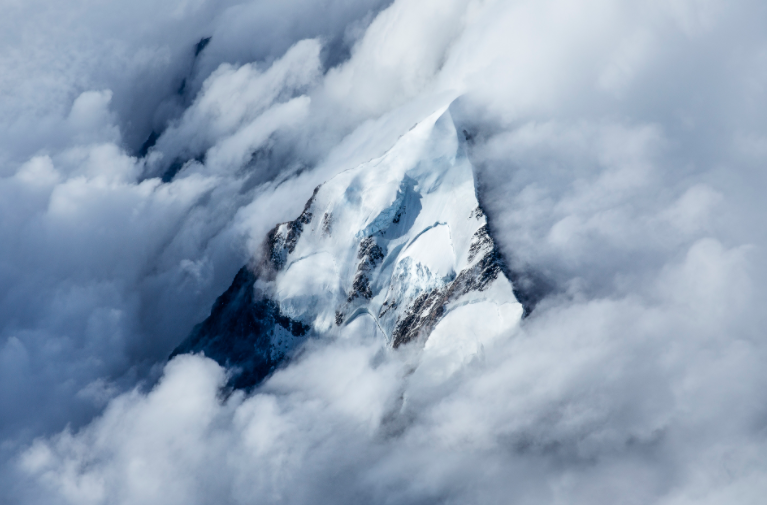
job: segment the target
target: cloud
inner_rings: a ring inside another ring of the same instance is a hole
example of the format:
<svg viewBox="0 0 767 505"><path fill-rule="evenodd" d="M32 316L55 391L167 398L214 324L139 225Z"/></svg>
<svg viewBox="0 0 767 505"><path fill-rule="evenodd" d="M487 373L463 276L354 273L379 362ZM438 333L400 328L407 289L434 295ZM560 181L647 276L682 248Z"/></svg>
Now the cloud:
<svg viewBox="0 0 767 505"><path fill-rule="evenodd" d="M174 160L194 157L207 152L206 168L219 171L226 168L239 169L277 131L306 120L310 99L300 93L318 79L320 71L320 43L314 39L299 42L264 72L260 72L252 63L235 68L224 63L206 80L197 98L176 124L172 125L159 139L152 152L159 155L155 159L166 167Z"/></svg>
<svg viewBox="0 0 767 505"><path fill-rule="evenodd" d="M321 497L335 503L392 503L513 500L522 503L563 500L573 503L632 502L683 503L687 500L739 499L755 503L763 488L753 479L765 469L758 455L764 444L758 425L764 408L747 400L763 389L762 350L757 342L734 339L721 330L742 315L735 308L753 286L743 270L749 253L741 249L728 251L711 239L695 243L685 258L663 270L654 280L664 302L651 306L637 297L563 301L533 317L519 333L491 344L445 388L408 373L408 363L379 343L356 339L316 344L298 362L276 373L260 390L247 397L239 393L223 401L217 394L225 374L214 362L198 356L181 356L167 365L162 381L147 395L132 391L112 402L102 417L77 434L65 432L48 441L38 440L21 458L21 467L73 503L247 503L255 496L265 502L311 503Z"/></svg>
<svg viewBox="0 0 767 505"><path fill-rule="evenodd" d="M558 503L758 503L765 494L764 319L763 202L765 141L763 5L697 1L651 2L641 6L613 0L362 2L293 0L288 2L119 2L101 5L85 1L11 3L0 27L6 50L0 60L0 312L0 498L17 503ZM470 156L495 238L513 267L546 285L547 295L517 332L491 342L446 381L411 371L419 356L358 337L312 342L299 358L250 395L219 393L227 372L202 356L165 357L210 308L274 223L296 217L313 187L342 170L382 154L411 124L457 97L450 112L471 139ZM145 158L136 155L152 130L159 136ZM210 35L210 43L195 57L195 43Z"/></svg>
<svg viewBox="0 0 767 505"><path fill-rule="evenodd" d="M0 352L5 363L0 397L3 439L14 447L29 437L85 422L103 407L104 394L115 394L148 377L204 313L248 255L238 210L251 203L259 181L242 170L254 150L267 146L274 152L289 146L271 141L275 133L293 129L305 118L310 99L303 94L321 72L320 43L312 38L301 42L300 30L282 35L297 43L284 54L263 53L261 62L223 64L207 79L208 86L159 140L166 159L185 149L212 149L207 167L193 160L192 167L170 185L147 176L152 159L137 159L131 146L136 127L148 136L144 106L156 109L168 100L183 105L176 88L184 75L196 75L192 51L200 35L209 33L200 19L214 11L220 14L230 6L189 3L181 11L164 4L151 8L154 16L142 25L139 4L124 5L125 11L89 7L87 2L73 2L65 8L33 12L25 5L13 6L18 23L3 34L13 43L3 62L3 96L0 129L8 133L0 143L0 227L3 245L0 255ZM375 5L362 5L338 12L339 20L324 25L320 34L329 36L346 29L346 22L368 14ZM58 11L58 23L71 31L52 29L47 36L21 37L33 19L45 26ZM140 36L124 27L131 23L146 30ZM283 217L269 211L264 226ZM281 170L261 167L268 180ZM69 67L52 63L70 57ZM219 63L234 55L218 52ZM230 93L238 88L241 92L234 101Z"/></svg>

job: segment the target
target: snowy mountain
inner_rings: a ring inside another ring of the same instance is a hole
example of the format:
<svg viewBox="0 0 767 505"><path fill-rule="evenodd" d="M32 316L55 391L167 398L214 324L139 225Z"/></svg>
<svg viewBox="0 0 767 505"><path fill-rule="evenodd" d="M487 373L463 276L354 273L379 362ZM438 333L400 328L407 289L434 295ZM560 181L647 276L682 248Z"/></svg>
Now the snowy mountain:
<svg viewBox="0 0 767 505"><path fill-rule="evenodd" d="M423 348L420 365L438 359L440 375L445 375L482 349L482 344L517 326L525 311L517 299L502 259L488 229L486 217L477 201L472 167L446 106L407 130L383 156L340 173L316 188L296 220L277 225L266 237L261 255L239 272L228 290L216 301L210 315L172 354L200 352L235 370L231 385L244 388L258 383L310 337L384 339L392 349L411 343Z"/></svg>

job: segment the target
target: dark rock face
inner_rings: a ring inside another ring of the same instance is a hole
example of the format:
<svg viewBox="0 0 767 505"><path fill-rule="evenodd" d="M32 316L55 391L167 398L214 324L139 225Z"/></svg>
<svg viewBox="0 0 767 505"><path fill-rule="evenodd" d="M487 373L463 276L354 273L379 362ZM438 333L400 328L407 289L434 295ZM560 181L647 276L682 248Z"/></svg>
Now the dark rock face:
<svg viewBox="0 0 767 505"><path fill-rule="evenodd" d="M264 263L262 263L262 269L266 266L267 276L270 269L273 272L279 271L283 269L287 260L288 255L294 251L296 244L302 233L305 225L310 224L313 218L313 214L311 208L320 186L316 187L312 196L307 202L301 215L295 220L279 224L268 233L265 245Z"/></svg>
<svg viewBox="0 0 767 505"><path fill-rule="evenodd" d="M360 243L357 257L359 261L356 274L347 301L350 302L359 297L366 299L372 298L373 294L370 285L370 273L384 258L385 254L383 250L375 241L374 237L368 237Z"/></svg>
<svg viewBox="0 0 767 505"><path fill-rule="evenodd" d="M488 232L487 227L483 226L475 234L469 251L469 260L473 261L481 253L485 252L481 259L458 274L455 279L444 287L423 293L417 297L396 322L391 339L393 347L397 348L422 336L428 336L445 314L447 305L467 293L474 291L483 291L502 274L504 267L503 259Z"/></svg>
<svg viewBox="0 0 767 505"><path fill-rule="evenodd" d="M216 300L208 318L196 326L188 338L174 350L170 357L180 354L201 352L233 372L228 385L234 388L249 388L258 384L286 359L296 344L309 334L311 327L282 314L278 303L262 293L256 294L255 285L259 275L269 278L284 267L288 256L293 250L305 226L311 223L313 216L311 208L318 190L318 186L306 204L302 213L296 220L279 224L270 231L264 244L264 258L256 273L245 265L240 269L228 290ZM300 340L292 343L291 338Z"/></svg>
<svg viewBox="0 0 767 505"><path fill-rule="evenodd" d="M278 304L266 297L257 298L254 289L256 275L247 267L242 267L229 288L216 301L208 318L194 328L190 336L172 352L171 358L177 354L201 352L234 372L229 382L229 387L240 388L248 388L257 384L273 371L287 356L287 352L275 345L275 333L280 332L284 338L298 338L306 336L310 332L310 327L298 321L293 320L281 314Z"/></svg>
<svg viewBox="0 0 767 505"><path fill-rule="evenodd" d="M174 350L170 358L180 354L201 352L233 372L228 385L234 388L249 388L258 384L288 357L296 342L290 342L291 338L302 339L309 334L312 327L283 315L280 311L279 304L264 294L255 294L255 284L259 274L270 277L285 266L287 255L293 251L305 225L310 224L313 216L310 210L319 187L317 187L297 220L279 224L268 233L264 246L265 250L264 259L256 274L246 265L240 269L227 291L218 298L214 304L209 317L195 327L189 337Z"/></svg>

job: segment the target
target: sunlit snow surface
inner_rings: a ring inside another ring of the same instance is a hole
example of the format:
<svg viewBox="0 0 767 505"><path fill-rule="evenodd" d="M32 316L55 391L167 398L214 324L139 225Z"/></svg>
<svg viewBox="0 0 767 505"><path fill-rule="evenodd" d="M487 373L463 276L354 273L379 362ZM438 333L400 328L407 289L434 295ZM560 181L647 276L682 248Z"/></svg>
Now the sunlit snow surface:
<svg viewBox="0 0 767 505"><path fill-rule="evenodd" d="M476 199L473 170L445 105L406 131L384 155L339 173L318 187L297 220L277 225L267 238L262 258L255 258L255 300L265 299L279 308L279 314L292 322L260 325L255 331L225 334L219 329L233 326L225 321L216 322L217 334L194 334L177 352L203 352L225 365L236 365L242 369L255 368L272 369L308 338L380 338L392 347L411 343L423 349L422 362L434 377L447 377L496 336L509 333L520 320L524 311L502 269L502 261L487 230L487 221ZM221 351L221 341L246 339L246 346L233 342L231 349L253 348L254 358ZM250 297L230 296L227 304L233 307ZM259 372L240 384L248 387L262 378ZM289 333L295 323L312 331ZM245 314L251 308L237 306L231 313ZM219 342L215 353L207 343L215 338ZM212 314L211 319L228 317Z"/></svg>

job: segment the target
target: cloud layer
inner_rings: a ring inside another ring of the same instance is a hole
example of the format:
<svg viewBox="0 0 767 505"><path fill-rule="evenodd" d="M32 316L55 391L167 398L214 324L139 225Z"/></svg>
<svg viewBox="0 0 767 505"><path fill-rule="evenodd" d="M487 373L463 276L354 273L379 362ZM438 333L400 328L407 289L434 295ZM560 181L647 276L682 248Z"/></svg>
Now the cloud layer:
<svg viewBox="0 0 767 505"><path fill-rule="evenodd" d="M72 1L12 3L1 22L0 92L0 499L20 503L758 503L767 491L765 452L765 293L763 171L767 147L764 9L758 2L729 3L711 0L634 3L612 0L353 2L119 2ZM512 265L545 288L546 296L518 332L485 349L447 382L410 372L418 357L362 339L317 342L251 395L219 396L226 372L202 356L165 357L201 318L274 223L295 217L318 182L381 153L437 104L454 99L451 114L471 138L471 160L496 239ZM212 39L197 55L194 48L205 36ZM157 142L140 152L152 131Z"/></svg>

